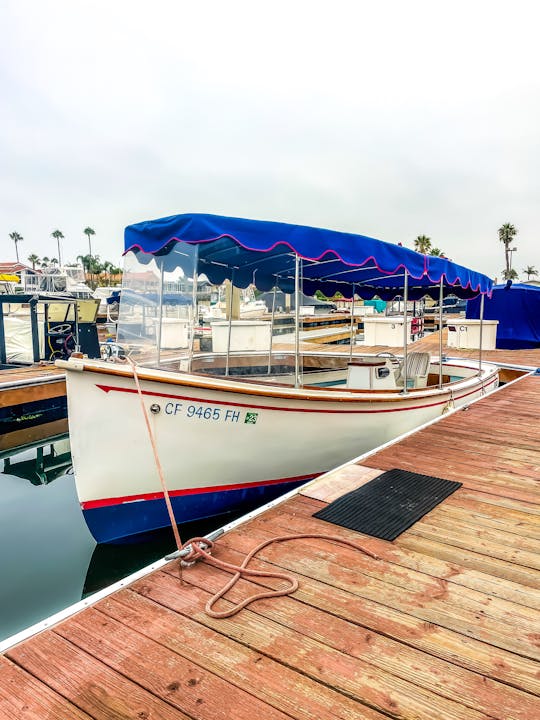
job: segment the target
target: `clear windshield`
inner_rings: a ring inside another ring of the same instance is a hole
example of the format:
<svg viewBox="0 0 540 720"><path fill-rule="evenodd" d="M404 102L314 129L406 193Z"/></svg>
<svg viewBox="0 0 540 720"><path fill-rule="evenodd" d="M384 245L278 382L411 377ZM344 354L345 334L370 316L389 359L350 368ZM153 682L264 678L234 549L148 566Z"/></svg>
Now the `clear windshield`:
<svg viewBox="0 0 540 720"><path fill-rule="evenodd" d="M136 362L142 365L167 369L186 369L193 347L194 321L194 286L196 282L194 269L196 265L197 247L182 245L182 254L176 253L156 257L128 252L125 259L118 324L117 341Z"/></svg>

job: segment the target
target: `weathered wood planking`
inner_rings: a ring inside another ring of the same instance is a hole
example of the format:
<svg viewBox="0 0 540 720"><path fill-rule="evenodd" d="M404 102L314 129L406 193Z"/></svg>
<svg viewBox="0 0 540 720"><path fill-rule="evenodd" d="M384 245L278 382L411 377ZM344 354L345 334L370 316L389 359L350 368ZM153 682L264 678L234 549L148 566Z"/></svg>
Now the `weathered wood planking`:
<svg viewBox="0 0 540 720"><path fill-rule="evenodd" d="M51 690L34 677L4 657L0 657L0 717L21 720L44 720L44 718L55 718L55 720L90 720L91 716L81 711L74 705L66 701L64 697Z"/></svg>
<svg viewBox="0 0 540 720"><path fill-rule="evenodd" d="M401 718L405 720L532 720L540 715L540 641L539 503L538 482L540 434L536 411L540 397L540 378L529 377L369 457L362 465L346 467L305 487L299 494L221 537L214 553L223 560L238 564L252 547L272 537L294 533L316 533L351 539L368 547L379 559L326 539L297 540L266 546L253 562L254 569L290 571L301 583L294 596L258 601L231 618L220 620L205 615L204 604L230 576L201 562L186 570L180 583L177 564L171 563L40 635L9 650L0 664L0 717L153 718L312 720ZM363 484L392 466L462 481L465 485L390 544L316 519L312 514L336 497ZM264 587L275 587L275 579L241 580L220 603L223 608Z"/></svg>

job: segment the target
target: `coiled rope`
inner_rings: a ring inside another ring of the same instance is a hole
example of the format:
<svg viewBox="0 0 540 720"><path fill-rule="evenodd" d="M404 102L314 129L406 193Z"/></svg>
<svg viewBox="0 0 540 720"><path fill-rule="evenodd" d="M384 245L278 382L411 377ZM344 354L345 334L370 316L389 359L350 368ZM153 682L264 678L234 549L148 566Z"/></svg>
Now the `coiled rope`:
<svg viewBox="0 0 540 720"><path fill-rule="evenodd" d="M271 538L259 544L248 553L239 566L216 558L210 554L215 543L208 538L196 537L182 544L158 452L154 434L145 404L135 363L127 356L127 361L131 366L157 469L180 559L179 566L180 576L182 580L182 567L191 565L200 558L213 566L234 574L228 582L207 601L204 611L211 617L218 619L231 617L256 600L289 595L298 590L299 582L295 577L288 573L254 570L247 567L252 558L260 551L272 543L306 539L320 539L348 546L360 551L376 560L381 559L374 552L359 544L341 537L322 534L293 534ZM280 579L288 583L287 587L280 589L271 589L252 594L228 610L217 611L212 608L241 578L251 577ZM190 551L185 551L190 546Z"/></svg>
<svg viewBox="0 0 540 720"><path fill-rule="evenodd" d="M231 617L256 600L288 595L298 590L299 582L295 577L288 573L256 570L247 568L248 564L255 554L274 542L283 542L292 540L313 539L321 539L349 546L366 554L376 560L381 559L375 553L359 544L337 536L322 534L308 533L310 534L293 534L271 538L259 544L248 553L241 564L237 565L220 560L212 556L210 552L214 544L210 539L197 537L192 539L185 545L191 545L191 552L184 557L184 562L192 563L198 559L203 559L210 564L226 571L234 573L230 580L207 601L204 611L211 617L219 619ZM213 610L213 606L244 576L249 576L263 578L274 578L286 581L289 587L281 589L271 589L252 594L228 610L220 611ZM208 551L200 546L205 545Z"/></svg>

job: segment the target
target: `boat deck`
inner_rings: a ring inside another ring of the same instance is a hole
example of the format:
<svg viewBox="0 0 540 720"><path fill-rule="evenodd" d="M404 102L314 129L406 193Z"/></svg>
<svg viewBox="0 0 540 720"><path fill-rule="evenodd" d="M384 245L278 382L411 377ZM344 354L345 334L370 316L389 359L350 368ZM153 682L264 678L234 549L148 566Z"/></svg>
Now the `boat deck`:
<svg viewBox="0 0 540 720"><path fill-rule="evenodd" d="M0 388L2 383L12 383L24 381L25 382L35 380L39 380L44 378L49 379L54 376L61 379L65 377L65 372L51 364L36 364L23 367L17 367L0 370Z"/></svg>
<svg viewBox="0 0 540 720"><path fill-rule="evenodd" d="M301 492L226 533L216 544L215 556L237 564L252 547L272 537L298 533L330 534L362 543L380 557L376 560L353 548L320 539L274 543L260 552L253 568L291 572L299 581L299 589L291 596L260 600L227 619L213 619L205 613L205 603L230 577L227 573L200 562L185 571L179 580L177 561L166 565L55 626L9 649L0 660L0 718L105 718L274 720L357 719L531 720L540 717L539 643L540 639L540 495L538 484L540 461L540 376L528 376L416 433L308 485ZM460 481L464 485L393 542L371 538L313 518L313 513L338 496L368 481L385 469L396 467ZM226 609L242 597L277 581L257 578L257 583L242 580L216 607Z"/></svg>

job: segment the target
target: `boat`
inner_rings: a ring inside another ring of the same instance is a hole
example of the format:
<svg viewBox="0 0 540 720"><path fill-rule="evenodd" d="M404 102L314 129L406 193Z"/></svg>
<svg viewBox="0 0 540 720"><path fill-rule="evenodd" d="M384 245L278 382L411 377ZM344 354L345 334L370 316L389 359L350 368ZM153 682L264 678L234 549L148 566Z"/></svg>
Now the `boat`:
<svg viewBox="0 0 540 720"><path fill-rule="evenodd" d="M66 370L70 434L77 493L86 522L97 542L121 542L169 523L152 445L153 440L178 523L221 515L257 506L351 459L498 387L498 369L481 361L449 361L423 353L409 352L406 321L403 356L353 354L353 342L348 351L307 350L299 344L300 294L333 296L338 292L352 298L391 300L401 295L404 304L427 295L436 300L451 292L461 298L489 295L493 282L486 276L451 262L361 235L281 223L191 213L127 226L125 233L125 262L118 324L117 357L97 361L80 356L56 363ZM296 297L296 335L289 348L273 348L272 319L233 320L229 304L227 320L212 325L212 352L201 351L194 340L198 323L197 284L203 278L215 286L226 282L237 288L279 289ZM170 286L175 281L175 302L168 302Z"/></svg>
<svg viewBox="0 0 540 720"><path fill-rule="evenodd" d="M259 318L268 313L268 307L264 301L255 297L252 286L241 292L238 315L240 319L244 319ZM227 318L227 303L223 293L218 293L218 299L215 303L207 305L201 305L199 308L199 313L203 322L210 322L214 320L221 320Z"/></svg>
<svg viewBox="0 0 540 720"><path fill-rule="evenodd" d="M491 296L485 303L484 319L496 322L496 349L530 349L540 347L540 287L527 283L514 283L508 281L503 285L495 285ZM480 303L476 300L467 301L466 320L478 320L480 316Z"/></svg>
<svg viewBox="0 0 540 720"><path fill-rule="evenodd" d="M21 287L20 292L27 294L56 295L62 294L68 297L74 297L80 299L88 299L92 297L92 290L86 283L84 268L79 264L61 266L47 266L37 271L29 270L21 274Z"/></svg>
<svg viewBox="0 0 540 720"><path fill-rule="evenodd" d="M98 300L70 298L63 295L43 294L0 293L0 450L12 448L28 441L67 430L67 405L65 375L53 364L56 359L68 357L74 351L81 351L92 357L100 357L100 349L95 319Z"/></svg>

